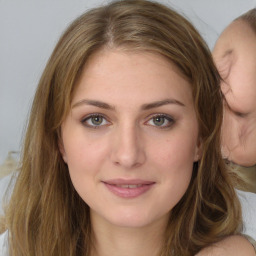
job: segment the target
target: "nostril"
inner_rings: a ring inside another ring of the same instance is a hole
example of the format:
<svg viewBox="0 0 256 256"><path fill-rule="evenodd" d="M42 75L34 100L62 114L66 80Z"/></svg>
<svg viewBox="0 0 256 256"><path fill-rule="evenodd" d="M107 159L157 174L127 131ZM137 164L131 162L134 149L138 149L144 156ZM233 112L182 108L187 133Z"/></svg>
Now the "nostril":
<svg viewBox="0 0 256 256"><path fill-rule="evenodd" d="M142 149L135 146L124 146L123 144L123 146L118 149L119 150L114 150L112 153L112 159L114 164L117 165L122 166L126 168L132 168L137 167L144 163L145 158L144 153L144 152Z"/></svg>

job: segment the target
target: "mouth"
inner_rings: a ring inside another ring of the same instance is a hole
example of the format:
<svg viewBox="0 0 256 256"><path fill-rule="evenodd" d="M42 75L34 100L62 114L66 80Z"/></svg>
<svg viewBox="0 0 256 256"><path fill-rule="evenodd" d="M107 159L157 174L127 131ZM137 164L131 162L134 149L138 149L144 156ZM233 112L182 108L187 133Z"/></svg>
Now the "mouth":
<svg viewBox="0 0 256 256"><path fill-rule="evenodd" d="M129 184L119 185L113 184L111 185L123 188L130 188L131 189L140 187L144 186L142 184L132 185L133 184L127 185Z"/></svg>
<svg viewBox="0 0 256 256"><path fill-rule="evenodd" d="M156 183L152 181L138 180L130 180L118 179L114 179L116 180L111 180L103 181L103 183L110 192L119 197L124 198L135 198L140 196L149 191L155 184Z"/></svg>

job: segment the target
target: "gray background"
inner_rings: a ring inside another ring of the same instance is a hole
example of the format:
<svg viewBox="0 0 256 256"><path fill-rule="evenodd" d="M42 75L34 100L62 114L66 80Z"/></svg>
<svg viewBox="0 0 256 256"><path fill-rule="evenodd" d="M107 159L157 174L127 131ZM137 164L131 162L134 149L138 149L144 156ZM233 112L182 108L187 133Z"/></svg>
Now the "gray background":
<svg viewBox="0 0 256 256"><path fill-rule="evenodd" d="M0 164L4 161L9 151L19 151L24 133L24 129L35 89L44 67L60 35L69 23L80 14L89 8L103 4L109 1L97 0L0 0ZM207 42L210 48L212 48L218 36L224 28L236 17L250 9L256 7L256 0L162 0L161 2L167 4L186 16L198 29Z"/></svg>

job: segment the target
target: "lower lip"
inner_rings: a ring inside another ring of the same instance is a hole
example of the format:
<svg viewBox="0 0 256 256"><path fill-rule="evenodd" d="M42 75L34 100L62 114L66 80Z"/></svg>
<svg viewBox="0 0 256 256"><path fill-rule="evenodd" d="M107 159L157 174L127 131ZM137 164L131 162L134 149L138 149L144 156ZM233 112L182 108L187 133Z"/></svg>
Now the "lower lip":
<svg viewBox="0 0 256 256"><path fill-rule="evenodd" d="M120 197L125 198L135 198L140 196L145 193L153 187L154 183L150 184L146 184L139 187L133 188L128 188L118 187L118 186L106 183L104 183L107 188L114 194Z"/></svg>

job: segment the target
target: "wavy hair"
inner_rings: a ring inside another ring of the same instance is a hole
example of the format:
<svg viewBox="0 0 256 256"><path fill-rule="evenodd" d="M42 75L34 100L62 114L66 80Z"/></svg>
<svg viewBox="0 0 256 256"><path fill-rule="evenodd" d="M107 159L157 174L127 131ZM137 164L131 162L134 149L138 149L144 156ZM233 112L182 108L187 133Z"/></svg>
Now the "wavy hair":
<svg viewBox="0 0 256 256"><path fill-rule="evenodd" d="M10 252L12 256L51 256L55 255L70 256L90 255L91 233L89 208L76 192L72 184L67 167L60 154L58 145L60 138L60 126L70 110L71 100L79 77L84 66L91 55L103 48L116 48L135 51L149 51L163 56L178 67L181 73L190 81L203 147L202 159L195 164L191 181L187 191L179 203L172 209L161 254L162 256L177 255L193 255L203 248L219 240L228 235L237 233L241 220L240 205L220 153L220 130L222 118L222 102L219 84L220 79L207 46L192 24L176 12L158 3L142 0L127 0L113 2L105 6L89 10L73 22L67 29L58 42L48 62L40 80L33 103L23 149L22 165L6 216L7 226L9 230Z"/></svg>

